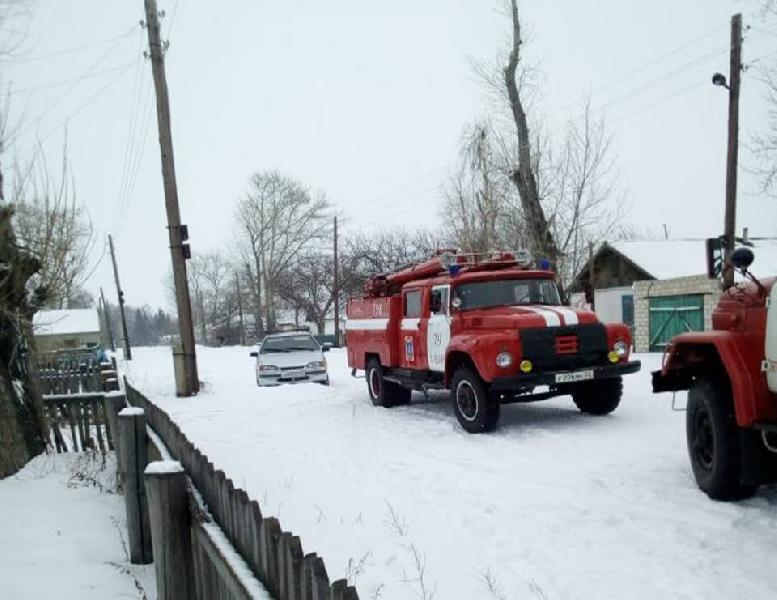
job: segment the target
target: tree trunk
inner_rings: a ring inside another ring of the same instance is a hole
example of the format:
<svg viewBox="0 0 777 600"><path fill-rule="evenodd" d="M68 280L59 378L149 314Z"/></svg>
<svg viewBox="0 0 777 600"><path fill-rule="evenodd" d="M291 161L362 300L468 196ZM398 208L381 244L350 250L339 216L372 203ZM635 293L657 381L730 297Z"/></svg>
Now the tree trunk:
<svg viewBox="0 0 777 600"><path fill-rule="evenodd" d="M510 179L517 188L532 245L532 253L537 258L545 258L550 261L552 270L556 268L559 257L559 252L541 205L536 178L533 168L531 142L527 120L516 81L516 73L520 60L520 48L522 44L521 31L517 0L511 0L513 33L512 47L507 65L504 71L506 88L518 139L518 166L510 173Z"/></svg>
<svg viewBox="0 0 777 600"><path fill-rule="evenodd" d="M11 222L13 212L10 207L4 206L0 208L0 264L10 265L9 275L0 280L0 479L17 471L33 456L45 450L47 430L38 386L34 378L35 372L29 362L27 335L31 334L31 322L35 309L28 301L27 281L39 268L38 262L18 249Z"/></svg>

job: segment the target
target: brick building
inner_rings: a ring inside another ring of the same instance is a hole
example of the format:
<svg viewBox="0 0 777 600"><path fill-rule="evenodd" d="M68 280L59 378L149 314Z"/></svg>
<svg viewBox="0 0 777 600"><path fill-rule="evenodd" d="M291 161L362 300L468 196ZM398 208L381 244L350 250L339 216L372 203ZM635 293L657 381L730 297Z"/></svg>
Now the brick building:
<svg viewBox="0 0 777 600"><path fill-rule="evenodd" d="M603 322L625 322L632 330L635 350L639 352L662 351L673 336L682 332L710 329L712 312L721 294L720 283L706 275L707 268L705 242L701 240L663 240L659 241L628 241L602 244L594 254L594 276L593 295L596 312ZM753 247L756 257L752 270L762 276L777 274L777 240L756 240ZM589 284L589 266L587 262L569 288L574 305L582 306L586 303L584 290Z"/></svg>

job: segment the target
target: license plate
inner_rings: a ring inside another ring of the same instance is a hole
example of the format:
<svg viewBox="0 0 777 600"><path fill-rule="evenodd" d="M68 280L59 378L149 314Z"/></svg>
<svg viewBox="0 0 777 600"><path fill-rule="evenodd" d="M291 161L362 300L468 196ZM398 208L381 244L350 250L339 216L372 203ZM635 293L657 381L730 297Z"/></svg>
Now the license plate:
<svg viewBox="0 0 777 600"><path fill-rule="evenodd" d="M590 380L594 379L594 370L585 370L569 373L559 373L555 375L555 383L570 383Z"/></svg>
<svg viewBox="0 0 777 600"><path fill-rule="evenodd" d="M294 379L301 378L305 376L305 375L304 371L288 371L283 373L283 378Z"/></svg>

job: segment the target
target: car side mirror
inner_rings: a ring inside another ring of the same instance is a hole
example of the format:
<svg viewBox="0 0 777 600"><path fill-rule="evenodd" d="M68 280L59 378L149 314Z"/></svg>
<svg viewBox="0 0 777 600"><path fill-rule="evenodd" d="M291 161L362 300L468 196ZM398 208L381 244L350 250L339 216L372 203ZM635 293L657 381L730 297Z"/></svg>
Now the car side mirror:
<svg viewBox="0 0 777 600"><path fill-rule="evenodd" d="M329 352L333 346L333 344L329 342L325 342L327 343L322 344L322 352Z"/></svg>
<svg viewBox="0 0 777 600"><path fill-rule="evenodd" d="M250 352L250 356L254 358L257 358L258 356L258 352L254 351L252 352Z"/></svg>

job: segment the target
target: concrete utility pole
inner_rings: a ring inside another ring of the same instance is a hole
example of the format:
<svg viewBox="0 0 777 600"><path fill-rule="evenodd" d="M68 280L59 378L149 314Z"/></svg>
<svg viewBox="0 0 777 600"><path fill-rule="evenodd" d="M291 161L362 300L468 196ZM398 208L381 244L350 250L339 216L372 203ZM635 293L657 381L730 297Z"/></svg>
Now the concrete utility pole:
<svg viewBox="0 0 777 600"><path fill-rule="evenodd" d="M116 288L122 324L122 328L124 344L124 350L123 355L126 360L130 360L132 359L130 342L128 337L127 326L124 307L124 294L121 288L115 254L114 246L111 235L108 236L113 268Z"/></svg>
<svg viewBox="0 0 777 600"><path fill-rule="evenodd" d="M334 318L335 340L335 347L340 347L340 328L339 323L340 313L339 300L339 271L338 248L338 220L336 215L334 218L334 283L333 287L334 301Z"/></svg>
<svg viewBox="0 0 777 600"><path fill-rule="evenodd" d="M103 314L106 325L109 341L111 351L115 353L115 345L112 330L110 318L102 287L100 287L100 295L102 304Z"/></svg>
<svg viewBox="0 0 777 600"><path fill-rule="evenodd" d="M246 341L245 336L245 332L243 316L243 310L242 295L238 271L237 273L237 269L234 273L235 282L237 299L238 303L238 312L240 332L240 344L245 345Z"/></svg>
<svg viewBox="0 0 777 600"><path fill-rule="evenodd" d="M199 390L199 383L196 359L192 315L185 260L191 256L188 244L183 244L188 238L188 230L181 223L174 163L174 158L171 131L168 92L165 75L164 60L156 0L144 0L151 63L157 102L157 114L166 210L168 223L169 245L171 255L175 288L183 365L183 381L177 385L177 395L188 396L196 394Z"/></svg>
<svg viewBox="0 0 777 600"><path fill-rule="evenodd" d="M725 289L734 284L734 271L729 261L734 250L736 221L738 149L739 113L740 79L742 67L741 57L742 35L742 19L741 14L734 14L731 20L731 36L729 86L728 142L727 155L726 182L725 237L724 275L723 280Z"/></svg>

